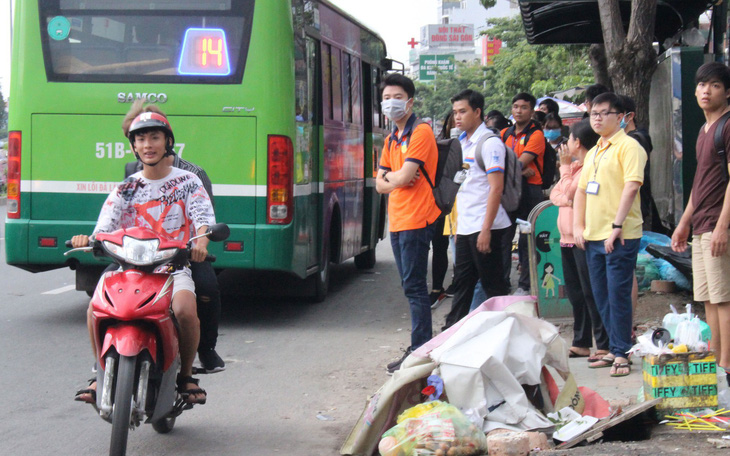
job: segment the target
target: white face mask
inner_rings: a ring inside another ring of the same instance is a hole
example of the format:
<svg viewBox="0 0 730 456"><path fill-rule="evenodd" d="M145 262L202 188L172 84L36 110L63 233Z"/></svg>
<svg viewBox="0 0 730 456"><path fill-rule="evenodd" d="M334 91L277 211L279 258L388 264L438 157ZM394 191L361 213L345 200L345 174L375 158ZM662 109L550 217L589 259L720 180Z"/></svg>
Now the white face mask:
<svg viewBox="0 0 730 456"><path fill-rule="evenodd" d="M406 116L407 112L407 108L406 107L409 100L391 99L383 100L381 103L382 110L384 115L393 121L397 121L401 119Z"/></svg>

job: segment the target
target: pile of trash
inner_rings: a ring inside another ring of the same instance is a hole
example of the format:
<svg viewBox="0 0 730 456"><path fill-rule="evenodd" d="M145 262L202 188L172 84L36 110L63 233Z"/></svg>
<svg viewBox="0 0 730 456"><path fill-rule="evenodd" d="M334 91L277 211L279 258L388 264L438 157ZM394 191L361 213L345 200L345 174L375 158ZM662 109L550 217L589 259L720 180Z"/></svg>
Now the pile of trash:
<svg viewBox="0 0 730 456"><path fill-rule="evenodd" d="M637 342L629 352L638 356L657 355L673 353L704 352L708 350L708 343L711 337L710 326L692 312L692 304L686 304L685 313L679 313L674 306L670 305L672 311L664 316L661 327L649 330L644 334L637 337Z"/></svg>
<svg viewBox="0 0 730 456"><path fill-rule="evenodd" d="M433 455L470 455L487 454L487 433L514 433L514 441L521 440L528 454L534 446L549 447L546 436L542 435L542 443L528 443L527 430L542 430L551 435L557 423L547 415L568 408L579 416L592 416L594 422L610 414L608 403L592 390L578 386L569 370L567 345L554 325L536 317L536 304L529 297L519 296L492 297L455 325L432 339L410 355L403 364L372 398L340 451L346 455L369 455L379 452L382 456ZM554 369L565 382L560 390L547 367ZM513 436L503 436L499 438L505 442Z"/></svg>

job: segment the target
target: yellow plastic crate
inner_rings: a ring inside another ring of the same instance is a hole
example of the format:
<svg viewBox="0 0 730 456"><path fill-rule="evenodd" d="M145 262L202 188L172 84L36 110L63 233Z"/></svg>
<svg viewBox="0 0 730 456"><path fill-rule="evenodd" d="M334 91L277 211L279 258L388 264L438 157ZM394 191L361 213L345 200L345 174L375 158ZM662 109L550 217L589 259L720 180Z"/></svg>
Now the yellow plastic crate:
<svg viewBox="0 0 730 456"><path fill-rule="evenodd" d="M718 402L717 391L716 360L713 352L690 352L686 353L655 355L647 355L643 360L644 398L648 400L660 397L664 398L656 407L658 417L678 413L691 413L706 409L717 409Z"/></svg>

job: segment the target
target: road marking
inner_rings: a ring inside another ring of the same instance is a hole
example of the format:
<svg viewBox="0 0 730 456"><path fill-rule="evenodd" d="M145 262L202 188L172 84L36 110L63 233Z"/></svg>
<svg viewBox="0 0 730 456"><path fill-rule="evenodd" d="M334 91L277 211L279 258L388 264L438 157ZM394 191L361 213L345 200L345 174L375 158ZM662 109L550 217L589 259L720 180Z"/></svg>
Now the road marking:
<svg viewBox="0 0 730 456"><path fill-rule="evenodd" d="M75 290L75 285L69 285L67 286L61 287L56 289L44 292L41 294L48 295L54 295L59 294L70 291Z"/></svg>

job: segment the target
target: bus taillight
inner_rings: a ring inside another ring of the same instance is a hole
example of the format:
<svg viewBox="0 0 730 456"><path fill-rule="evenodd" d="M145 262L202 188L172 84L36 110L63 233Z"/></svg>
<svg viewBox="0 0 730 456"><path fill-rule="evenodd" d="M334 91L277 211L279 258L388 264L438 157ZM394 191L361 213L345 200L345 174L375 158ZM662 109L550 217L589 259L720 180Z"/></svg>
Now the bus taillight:
<svg viewBox="0 0 730 456"><path fill-rule="evenodd" d="M21 150L21 131L11 131L9 134L8 151L7 196L7 217L14 219L20 218L20 182Z"/></svg>
<svg viewBox="0 0 730 456"><path fill-rule="evenodd" d="M287 224L291 222L293 209L293 146L290 137L275 135L268 135L268 168L267 203L267 224Z"/></svg>

